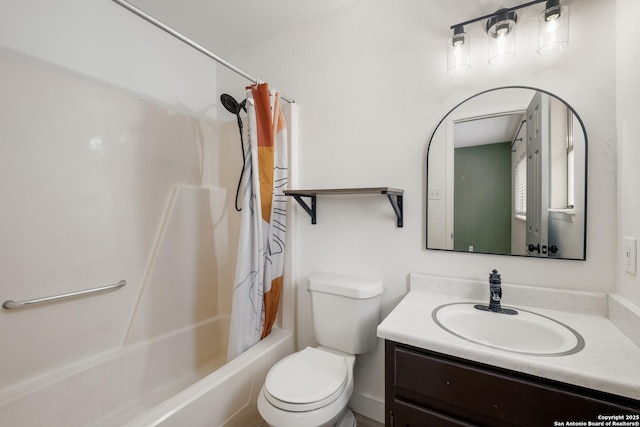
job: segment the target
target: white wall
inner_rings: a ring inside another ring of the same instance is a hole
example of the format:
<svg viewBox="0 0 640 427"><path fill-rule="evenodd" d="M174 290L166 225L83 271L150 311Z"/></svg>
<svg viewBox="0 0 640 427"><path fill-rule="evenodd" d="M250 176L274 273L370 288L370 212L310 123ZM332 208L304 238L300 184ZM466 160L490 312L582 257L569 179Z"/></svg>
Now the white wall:
<svg viewBox="0 0 640 427"><path fill-rule="evenodd" d="M318 224L312 226L305 214L299 215L297 226L299 348L313 343L305 279L313 272L324 270L381 278L386 285L382 316L386 315L407 291L409 271L486 280L491 268L497 268L506 282L586 290L613 291L615 284L617 238L615 217L610 216L616 205L616 155L614 23L613 1L585 0L571 2L571 46L561 55L539 56L536 52L537 6L522 12L518 32L518 57L503 68L491 68L486 62L487 45L479 23L466 28L472 38L472 69L460 78L447 75L445 45L450 25L492 11L471 9L468 0L454 0L446 2L405 1L362 0L322 19L241 50L229 58L235 64L276 85L285 94L296 99L301 106L298 174L301 188L376 186L405 188L405 228L397 229L389 203L382 197L325 197L318 200ZM455 104L480 90L510 84L523 84L547 89L573 105L585 122L589 139L589 201L587 261L534 260L510 257L425 251L425 163L427 142L437 122ZM375 352L358 358L355 392L383 402L383 357L381 345ZM221 76L218 81L219 87L231 91L241 83Z"/></svg>
<svg viewBox="0 0 640 427"><path fill-rule="evenodd" d="M635 275L626 272L622 264L623 254L623 239L626 235L640 240L640 123L638 119L640 115L640 85L637 78L637 73L640 66L640 47L632 39L635 18L640 15L640 3L636 0L616 0L617 35L616 44L616 97L617 139L619 152L618 171L618 243L617 250L619 255L617 265L618 293L640 307L640 272Z"/></svg>
<svg viewBox="0 0 640 427"><path fill-rule="evenodd" d="M83 0L24 0L18 1L0 0L0 51L11 51L34 61L38 61L76 73L129 91L143 99L159 103L172 110L195 116L215 117L217 100L216 83L216 67L213 61L136 16L110 0L87 1Z"/></svg>

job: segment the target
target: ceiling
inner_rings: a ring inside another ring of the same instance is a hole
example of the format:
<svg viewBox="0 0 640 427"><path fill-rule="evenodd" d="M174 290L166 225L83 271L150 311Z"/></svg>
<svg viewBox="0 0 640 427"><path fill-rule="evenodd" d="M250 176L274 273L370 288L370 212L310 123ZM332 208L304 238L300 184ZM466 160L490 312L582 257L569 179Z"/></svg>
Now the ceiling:
<svg viewBox="0 0 640 427"><path fill-rule="evenodd" d="M236 51L243 47L291 28L317 19L357 0L129 0L129 2L170 27L216 54L223 56Z"/></svg>
<svg viewBox="0 0 640 427"><path fill-rule="evenodd" d="M126 0L150 15L214 53L224 57L246 46L288 30L292 28L318 19L358 0ZM520 4L523 0L424 0L432 3L440 9L448 10L460 22L493 12L501 8L510 7ZM425 25L429 25L429 19L425 15ZM540 10L535 9L536 16ZM524 8L520 13L526 13ZM447 26L453 23L447 22Z"/></svg>
<svg viewBox="0 0 640 427"><path fill-rule="evenodd" d="M511 142L516 138L516 134L520 129L520 125L524 118L524 113L507 114L455 123L455 147L458 148L507 142Z"/></svg>

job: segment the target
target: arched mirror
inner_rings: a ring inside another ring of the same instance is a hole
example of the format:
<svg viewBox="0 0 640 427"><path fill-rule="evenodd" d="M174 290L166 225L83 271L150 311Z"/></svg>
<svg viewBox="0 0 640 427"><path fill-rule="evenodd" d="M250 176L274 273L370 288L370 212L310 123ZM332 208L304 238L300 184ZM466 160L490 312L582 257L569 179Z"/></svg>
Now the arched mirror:
<svg viewBox="0 0 640 427"><path fill-rule="evenodd" d="M427 249L578 260L586 260L586 215L587 135L582 121L574 109L561 99L544 90L518 86L498 88L479 93L458 104L439 123L430 138L427 159Z"/></svg>

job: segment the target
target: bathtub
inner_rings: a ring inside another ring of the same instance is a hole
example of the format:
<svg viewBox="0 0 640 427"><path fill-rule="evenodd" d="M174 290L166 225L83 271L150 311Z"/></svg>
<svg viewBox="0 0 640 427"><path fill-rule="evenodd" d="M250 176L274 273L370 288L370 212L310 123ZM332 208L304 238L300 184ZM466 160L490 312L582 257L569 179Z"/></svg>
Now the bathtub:
<svg viewBox="0 0 640 427"><path fill-rule="evenodd" d="M246 427L261 425L256 405L257 396L268 370L275 362L293 351L293 335L288 331L277 328L266 338L232 361L225 363L229 318L225 316L218 316L189 327L109 353L32 382L17 389L0 403L0 425L25 427L38 426L56 427L89 426L119 427L156 426L209 426L241 426Z"/></svg>
<svg viewBox="0 0 640 427"><path fill-rule="evenodd" d="M256 427L263 424L257 409L257 398L269 369L279 360L295 351L293 335L290 331L274 328L271 334L253 347L208 376L126 424L125 427L151 426L173 427L210 427L214 426L229 427Z"/></svg>

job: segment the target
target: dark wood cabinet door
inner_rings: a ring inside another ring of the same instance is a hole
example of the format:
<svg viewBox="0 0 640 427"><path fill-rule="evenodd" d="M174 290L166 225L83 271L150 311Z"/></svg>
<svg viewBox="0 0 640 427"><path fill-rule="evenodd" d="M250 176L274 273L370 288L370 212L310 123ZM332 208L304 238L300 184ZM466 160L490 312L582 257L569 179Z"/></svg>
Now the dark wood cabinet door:
<svg viewBox="0 0 640 427"><path fill-rule="evenodd" d="M475 425L460 421L442 414L430 410L423 407L414 405L410 403L396 400L394 405L395 409L394 414L394 427L475 427Z"/></svg>
<svg viewBox="0 0 640 427"><path fill-rule="evenodd" d="M563 425L567 421L597 423L602 415L614 415L636 417L640 414L640 401L503 369L387 341L385 368L386 387L385 396L386 420L387 426L471 426L494 427L534 427Z"/></svg>

